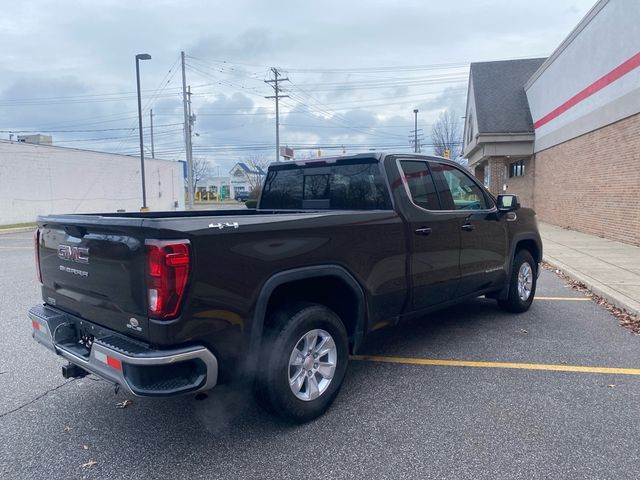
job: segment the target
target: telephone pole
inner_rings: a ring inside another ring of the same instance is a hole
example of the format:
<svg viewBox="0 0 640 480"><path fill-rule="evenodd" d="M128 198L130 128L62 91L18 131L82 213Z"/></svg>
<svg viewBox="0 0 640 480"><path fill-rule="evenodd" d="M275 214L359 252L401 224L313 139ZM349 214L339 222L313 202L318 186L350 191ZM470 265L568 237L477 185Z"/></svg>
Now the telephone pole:
<svg viewBox="0 0 640 480"><path fill-rule="evenodd" d="M151 153L152 159L155 159L154 146L154 142L153 121L153 109L150 109L150 131L151 149Z"/></svg>
<svg viewBox="0 0 640 480"><path fill-rule="evenodd" d="M273 84L274 91L275 95L271 96L267 96L264 98L271 99L275 99L276 113L276 162L280 162L280 151L279 128L279 98L288 98L288 95L280 95L281 90L278 84L282 81L288 81L288 78L279 78L280 73L277 68L273 67L272 66L271 71L274 75L274 78L269 80L265 80L265 83L269 84Z"/></svg>
<svg viewBox="0 0 640 480"><path fill-rule="evenodd" d="M193 167L191 141L191 120L189 112L188 95L186 84L185 61L185 54L182 50L181 56L183 99L184 121L185 145L187 168L187 189L188 209L193 209Z"/></svg>

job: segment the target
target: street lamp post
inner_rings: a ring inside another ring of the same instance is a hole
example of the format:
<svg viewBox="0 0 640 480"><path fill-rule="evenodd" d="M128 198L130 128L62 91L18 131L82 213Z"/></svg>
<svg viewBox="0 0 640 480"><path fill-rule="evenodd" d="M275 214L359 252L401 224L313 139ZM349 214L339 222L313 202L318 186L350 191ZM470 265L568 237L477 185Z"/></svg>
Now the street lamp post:
<svg viewBox="0 0 640 480"><path fill-rule="evenodd" d="M145 167L144 162L143 132L142 117L140 83L139 60L150 60L152 55L146 54L138 54L135 56L136 62L136 73L137 91L138 113L139 132L140 150L141 174L142 187L143 205L140 211L147 211L148 209L146 201Z"/></svg>
<svg viewBox="0 0 640 480"><path fill-rule="evenodd" d="M418 109L414 109L413 111L415 119L414 132L414 152L418 154L418 138L417 140L418 135L417 122Z"/></svg>

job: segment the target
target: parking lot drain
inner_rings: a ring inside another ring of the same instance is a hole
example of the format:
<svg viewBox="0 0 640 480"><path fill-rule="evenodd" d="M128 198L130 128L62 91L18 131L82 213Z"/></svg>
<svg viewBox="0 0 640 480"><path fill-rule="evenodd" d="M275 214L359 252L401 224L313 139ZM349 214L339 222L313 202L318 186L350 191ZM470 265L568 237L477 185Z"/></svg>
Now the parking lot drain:
<svg viewBox="0 0 640 480"><path fill-rule="evenodd" d="M452 360L431 359L396 357L361 355L355 355L350 358L357 361L363 361L387 363L433 366L486 368L515 369L566 372L589 373L624 375L633 375L640 376L640 369L628 368L583 366L555 364L519 363Z"/></svg>

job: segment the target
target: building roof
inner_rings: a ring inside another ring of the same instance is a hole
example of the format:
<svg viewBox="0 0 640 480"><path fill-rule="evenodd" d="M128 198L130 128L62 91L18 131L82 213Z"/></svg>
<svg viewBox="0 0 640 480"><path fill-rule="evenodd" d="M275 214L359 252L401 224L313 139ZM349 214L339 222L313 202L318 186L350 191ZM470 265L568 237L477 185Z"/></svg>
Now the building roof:
<svg viewBox="0 0 640 480"><path fill-rule="evenodd" d="M471 79L473 86L478 133L534 133L534 128L524 88L526 82L544 62L544 58L471 63Z"/></svg>
<svg viewBox="0 0 640 480"><path fill-rule="evenodd" d="M245 173L249 174L262 175L266 175L266 173L260 166L256 166L256 170L252 170L246 163L242 162L238 162L236 165L240 167Z"/></svg>

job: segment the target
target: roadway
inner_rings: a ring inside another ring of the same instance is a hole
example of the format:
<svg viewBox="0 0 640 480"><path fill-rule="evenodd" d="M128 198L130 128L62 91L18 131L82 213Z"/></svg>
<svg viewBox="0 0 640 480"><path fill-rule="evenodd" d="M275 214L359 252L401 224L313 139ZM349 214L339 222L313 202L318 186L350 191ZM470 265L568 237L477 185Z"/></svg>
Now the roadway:
<svg viewBox="0 0 640 480"><path fill-rule="evenodd" d="M453 479L612 478L639 478L640 474L638 433L640 421L637 411L640 398L640 339L624 329L603 309L565 285L561 279L546 271L541 274L537 299L529 312L515 316L500 311L491 300L480 299L392 328L380 330L369 339L362 356L352 360L341 394L326 415L308 425L289 426L261 411L246 388L217 387L204 401L189 397L166 400L149 400L130 397L93 377L72 381L63 380L59 372L63 361L33 342L26 310L39 300L30 232L0 235L0 376L0 478L88 478L121 479L140 478L258 478L262 479L335 478L449 478ZM132 400L125 409L116 407L123 400Z"/></svg>

